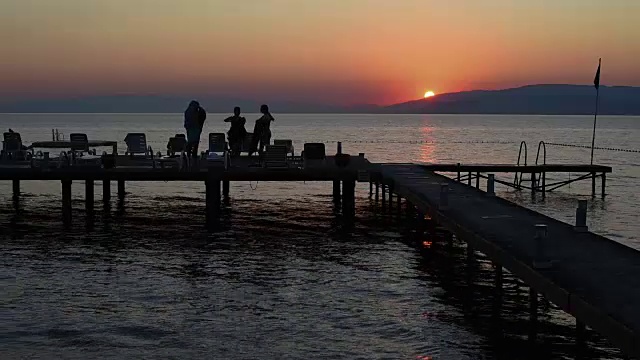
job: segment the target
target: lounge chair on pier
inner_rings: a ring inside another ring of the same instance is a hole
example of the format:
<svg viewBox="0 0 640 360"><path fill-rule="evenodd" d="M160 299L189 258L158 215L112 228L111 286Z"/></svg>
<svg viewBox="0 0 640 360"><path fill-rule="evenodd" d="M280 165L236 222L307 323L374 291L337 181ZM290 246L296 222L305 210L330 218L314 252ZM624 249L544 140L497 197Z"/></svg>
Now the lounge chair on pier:
<svg viewBox="0 0 640 360"><path fill-rule="evenodd" d="M304 149L302 153L303 163L304 168L324 166L327 164L326 159L325 147L324 143L304 143Z"/></svg>
<svg viewBox="0 0 640 360"><path fill-rule="evenodd" d="M178 134L175 136L170 138L167 147L167 154L163 157L159 151L155 160L159 163L162 168L165 168L167 164L177 165L178 168L182 170L188 166L189 162L189 158L185 152L186 147L187 143L186 137L182 134Z"/></svg>
<svg viewBox="0 0 640 360"><path fill-rule="evenodd" d="M294 150L293 141L291 140L279 139L281 140L274 140L274 145L282 145L286 147L286 154L288 155L290 154L292 158L294 155Z"/></svg>
<svg viewBox="0 0 640 360"><path fill-rule="evenodd" d="M73 133L69 135L69 139L71 144L70 151L68 154L71 160L72 164L95 165L100 165L101 156L96 155L96 149L90 149L88 145L88 138L86 134L82 133Z"/></svg>
<svg viewBox="0 0 640 360"><path fill-rule="evenodd" d="M206 156L207 163L209 166L214 165L222 165L225 169L228 168L229 162L229 156L230 156L225 134L223 133L210 133L208 137L209 141L208 144L208 150Z"/></svg>
<svg viewBox="0 0 640 360"><path fill-rule="evenodd" d="M263 166L266 168L276 168L285 169L289 168L287 160L287 147L284 145L267 145L264 157Z"/></svg>
<svg viewBox="0 0 640 360"><path fill-rule="evenodd" d="M136 167L141 165L146 165L150 160L151 167L156 168L155 159L152 148L147 145L146 136L144 133L128 133L125 138L125 142L127 146L125 154L127 157L128 155L131 160L135 160L134 163Z"/></svg>

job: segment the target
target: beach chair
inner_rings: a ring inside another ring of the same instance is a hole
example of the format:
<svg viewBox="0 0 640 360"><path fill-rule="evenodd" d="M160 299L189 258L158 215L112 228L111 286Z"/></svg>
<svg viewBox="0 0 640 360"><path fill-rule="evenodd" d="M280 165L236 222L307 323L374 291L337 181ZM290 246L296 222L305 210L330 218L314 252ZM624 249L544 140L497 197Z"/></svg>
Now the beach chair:
<svg viewBox="0 0 640 360"><path fill-rule="evenodd" d="M89 149L88 142L88 138L86 134L82 133L73 133L69 135L70 146L70 150L68 154L71 160L72 164L92 164L97 165L101 159L101 157L96 155L95 149Z"/></svg>
<svg viewBox="0 0 640 360"><path fill-rule="evenodd" d="M284 145L267 145L266 148L263 165L266 168L279 168L283 169L288 168L287 155L287 147Z"/></svg>
<svg viewBox="0 0 640 360"><path fill-rule="evenodd" d="M303 163L303 167L305 168L323 166L327 165L326 158L325 147L324 143L304 143L304 149L302 153Z"/></svg>
<svg viewBox="0 0 640 360"><path fill-rule="evenodd" d="M5 132L3 135L2 160L26 160L29 156L29 151L24 149L20 134L15 132Z"/></svg>
<svg viewBox="0 0 640 360"><path fill-rule="evenodd" d="M167 153L164 157L159 152L156 160L163 169L166 164L177 165L178 168L181 169L188 167L189 159L185 151L187 143L185 135L178 134L175 136L170 138L167 145Z"/></svg>
<svg viewBox="0 0 640 360"><path fill-rule="evenodd" d="M209 166L214 165L222 165L225 169L228 168L229 158L229 154L225 133L209 133L208 140L208 151L206 155L207 162Z"/></svg>
<svg viewBox="0 0 640 360"><path fill-rule="evenodd" d="M128 133L124 140L126 144L127 148L124 155L128 155L130 159L139 160L144 160L142 161L150 160L153 168L155 168L156 164L155 159L152 148L147 145L146 136L144 133ZM142 155L137 157L136 155Z"/></svg>
<svg viewBox="0 0 640 360"><path fill-rule="evenodd" d="M274 140L274 145L281 145L286 147L286 152L288 156L290 154L293 158L294 154L294 149L292 140L287 140L282 139L278 140Z"/></svg>

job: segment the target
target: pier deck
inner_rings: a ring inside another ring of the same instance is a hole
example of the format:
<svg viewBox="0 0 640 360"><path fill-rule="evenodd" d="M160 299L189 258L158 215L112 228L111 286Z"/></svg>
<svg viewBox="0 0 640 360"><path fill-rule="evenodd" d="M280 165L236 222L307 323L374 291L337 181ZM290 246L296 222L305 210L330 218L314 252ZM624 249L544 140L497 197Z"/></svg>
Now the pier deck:
<svg viewBox="0 0 640 360"><path fill-rule="evenodd" d="M389 191L406 199L464 240L473 248L485 254L496 264L506 268L548 299L579 320L604 335L628 354L640 358L640 311L637 306L640 300L640 252L593 233L576 231L573 226L553 219L449 178L427 170L422 165L378 165L376 179L389 187ZM547 256L553 260L553 268L545 270L536 269L531 265L536 255L536 245L534 237L536 224L545 224L549 230L546 245ZM439 207L441 184L448 184L448 207Z"/></svg>

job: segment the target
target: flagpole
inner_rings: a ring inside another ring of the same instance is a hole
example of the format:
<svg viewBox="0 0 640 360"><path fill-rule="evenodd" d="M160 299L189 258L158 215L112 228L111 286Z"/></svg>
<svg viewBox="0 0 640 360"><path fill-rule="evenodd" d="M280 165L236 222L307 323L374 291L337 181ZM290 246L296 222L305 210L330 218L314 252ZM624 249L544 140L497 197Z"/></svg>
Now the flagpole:
<svg viewBox="0 0 640 360"><path fill-rule="evenodd" d="M596 95L596 101L594 119L592 138L591 155L591 165L593 165L594 151L595 139L596 125L598 112L599 98L599 78L601 66L601 59L599 59L598 74L597 73Z"/></svg>

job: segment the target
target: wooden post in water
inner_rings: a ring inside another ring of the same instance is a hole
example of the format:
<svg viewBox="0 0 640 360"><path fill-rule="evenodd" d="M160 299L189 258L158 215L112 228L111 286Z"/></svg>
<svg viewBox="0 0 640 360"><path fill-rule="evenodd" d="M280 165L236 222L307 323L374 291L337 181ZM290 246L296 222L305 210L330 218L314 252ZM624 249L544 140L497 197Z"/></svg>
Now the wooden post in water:
<svg viewBox="0 0 640 360"><path fill-rule="evenodd" d="M372 198L373 194L373 183L371 180L369 183L369 198Z"/></svg>
<svg viewBox="0 0 640 360"><path fill-rule="evenodd" d="M591 173L592 179L592 197L595 197L596 191L596 173L594 172Z"/></svg>
<svg viewBox="0 0 640 360"><path fill-rule="evenodd" d="M110 180L103 180L103 200L105 204L109 202L111 197L110 188Z"/></svg>
<svg viewBox="0 0 640 360"><path fill-rule="evenodd" d="M479 189L480 187L480 172L477 172L476 175L476 188Z"/></svg>
<svg viewBox="0 0 640 360"><path fill-rule="evenodd" d="M383 212L386 211L386 188L384 183L381 184L382 197L381 202Z"/></svg>
<svg viewBox="0 0 640 360"><path fill-rule="evenodd" d="M14 200L19 198L20 192L20 180L15 179L12 181L13 189L13 198Z"/></svg>
<svg viewBox="0 0 640 360"><path fill-rule="evenodd" d="M221 182L220 178L216 177L214 172L210 168L205 182L206 194L206 221L208 226L215 224L219 218L220 213L221 201Z"/></svg>
<svg viewBox="0 0 640 360"><path fill-rule="evenodd" d="M380 193L380 184L377 180L375 183L375 202L376 206L378 205Z"/></svg>
<svg viewBox="0 0 640 360"><path fill-rule="evenodd" d="M86 180L85 183L85 205L86 211L88 215L92 215L94 210L94 180Z"/></svg>
<svg viewBox="0 0 640 360"><path fill-rule="evenodd" d="M461 175L460 168L461 164L459 163L457 163L457 182L460 182L461 180Z"/></svg>
<svg viewBox="0 0 640 360"><path fill-rule="evenodd" d="M223 180L222 185L223 190L223 194L225 201L228 200L230 191L230 184L229 180Z"/></svg>
<svg viewBox="0 0 640 360"><path fill-rule="evenodd" d="M542 194L542 198L545 199L546 197L546 172L542 172L541 175L542 184L541 188Z"/></svg>
<svg viewBox="0 0 640 360"><path fill-rule="evenodd" d="M72 180L62 180L62 202L63 222L66 224L70 223L71 219L72 204L71 203L71 192Z"/></svg>
<svg viewBox="0 0 640 360"><path fill-rule="evenodd" d="M538 308L538 293L532 288L530 288L529 297L529 318L530 316L529 323L529 341L535 344L537 337L537 322L538 316L537 312Z"/></svg>
<svg viewBox="0 0 640 360"><path fill-rule="evenodd" d="M355 180L345 180L341 183L343 183L342 206L343 216L350 217L348 218L355 216Z"/></svg>
<svg viewBox="0 0 640 360"><path fill-rule="evenodd" d="M334 180L333 183L333 202L337 204L340 203L341 199L341 181L339 180Z"/></svg>
<svg viewBox="0 0 640 360"><path fill-rule="evenodd" d="M535 198L536 188L536 174L537 173L533 172L531 174L531 194L532 198Z"/></svg>
<svg viewBox="0 0 640 360"><path fill-rule="evenodd" d="M388 201L389 207L389 214L392 214L393 212L393 201L394 189L394 185L392 184L390 184L388 189L389 191L389 203ZM397 198L397 195L396 196Z"/></svg>
<svg viewBox="0 0 640 360"><path fill-rule="evenodd" d="M470 186L472 185L472 172L469 172L468 174L467 185Z"/></svg>
<svg viewBox="0 0 640 360"><path fill-rule="evenodd" d="M120 200L124 199L125 195L125 181L123 180L119 180L117 181L118 191L118 196Z"/></svg>
<svg viewBox="0 0 640 360"><path fill-rule="evenodd" d="M602 199L604 199L606 195L606 173L603 172L602 174L601 183L601 191Z"/></svg>

